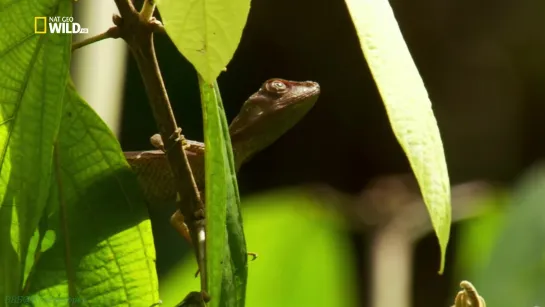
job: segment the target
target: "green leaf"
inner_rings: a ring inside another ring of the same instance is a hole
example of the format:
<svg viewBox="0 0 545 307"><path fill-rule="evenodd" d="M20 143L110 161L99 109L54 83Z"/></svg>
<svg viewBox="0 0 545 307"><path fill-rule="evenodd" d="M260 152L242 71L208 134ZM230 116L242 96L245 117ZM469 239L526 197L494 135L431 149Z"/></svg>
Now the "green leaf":
<svg viewBox="0 0 545 307"><path fill-rule="evenodd" d="M206 149L205 158L206 178L207 262L209 289L212 298L210 306L244 306L247 276L247 262L246 247L240 211L240 201L229 132L218 86L216 82L210 84L199 78L203 108L203 114L205 129L205 139Z"/></svg>
<svg viewBox="0 0 545 307"><path fill-rule="evenodd" d="M367 60L384 103L395 135L407 156L423 195L435 231L439 241L441 252L441 261L439 273L443 273L445 254L449 239L451 219L451 201L449 177L442 143L439 131L425 87L403 38L392 10L387 0L362 1L354 0L345 0L358 34L364 55Z"/></svg>
<svg viewBox="0 0 545 307"><path fill-rule="evenodd" d="M334 219L334 213L324 210L328 205L314 202L312 197L300 192L285 190L243 198L244 227L249 249L260 254L257 259L248 263L248 276L250 280L247 289L246 306L273 307L330 306L357 306L358 291L356 258L354 259L353 243L348 239L342 218ZM194 258L188 257L161 280L161 296L165 305L169 306L178 301L180 291L189 291L198 285L198 281L190 276L196 269Z"/></svg>
<svg viewBox="0 0 545 307"><path fill-rule="evenodd" d="M126 305L149 306L158 301L158 285L155 267L155 252L150 222L147 215L147 208L135 177L126 161L116 138L93 110L87 105L70 84L65 91L61 127L54 150L53 165L53 179L46 214L40 224L40 234L54 233L55 242L48 250L42 245L35 253L36 264L31 271L24 295L31 298L35 306L57 306L61 302L66 302L68 298L82 306L107 306Z"/></svg>
<svg viewBox="0 0 545 307"><path fill-rule="evenodd" d="M167 33L178 49L194 66L205 82L212 84L229 62L238 46L248 15L250 7L250 0L203 0L197 1L181 0L158 0L157 4Z"/></svg>
<svg viewBox="0 0 545 307"><path fill-rule="evenodd" d="M40 35L34 33L34 16L71 15L72 9L71 1L64 0L18 1L0 0L0 27L2 34L0 38L0 297L5 298L20 294L26 274L33 263L26 263L29 247L45 209L50 188L52 166L53 146L60 126L63 94L69 70L71 35ZM36 248L37 240L33 240L32 248Z"/></svg>
<svg viewBox="0 0 545 307"><path fill-rule="evenodd" d="M222 287L222 294L228 289L232 289L235 301L231 304L225 300L223 301L227 303L220 306L245 306L246 289L248 274L248 259L246 241L243 226L240 197L239 192L231 140L229 130L217 81L214 86L218 100L219 114L222 126L223 138L226 145L227 162L229 166L225 173L230 176L226 181L227 186L226 213L226 222L228 246L226 248L224 263L230 259L229 266L224 265L224 271Z"/></svg>

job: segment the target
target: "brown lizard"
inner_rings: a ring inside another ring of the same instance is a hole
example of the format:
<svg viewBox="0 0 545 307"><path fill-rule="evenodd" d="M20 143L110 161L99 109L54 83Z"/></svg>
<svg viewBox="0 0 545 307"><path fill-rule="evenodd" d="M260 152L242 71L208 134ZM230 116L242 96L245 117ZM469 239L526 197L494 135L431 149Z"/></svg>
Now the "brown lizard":
<svg viewBox="0 0 545 307"><path fill-rule="evenodd" d="M234 155L236 171L256 153L267 147L295 125L314 105L320 93L320 88L318 84L310 81L302 82L290 81L279 79L270 79L263 84L260 89L249 98L243 105L239 113L230 125L229 129ZM160 135L153 135L152 141L159 150L132 152L125 152L125 156L138 178L147 199L151 204L166 203L172 203L176 198L176 190L164 151L161 147ZM204 143L187 140L186 150L197 185L202 192L204 186Z"/></svg>
<svg viewBox="0 0 545 307"><path fill-rule="evenodd" d="M310 81L300 82L277 79L271 79L262 84L260 89L249 98L243 105L239 113L230 125L229 129L234 156L236 171L255 154L274 142L303 118L314 105L320 93L320 88L318 84ZM149 204L153 206L168 203L174 204L177 199L177 191L160 136L155 134L151 140L153 145L161 150L156 150L140 152L125 152L125 157L135 172ZM195 180L200 191L204 191L204 157L205 147L204 143L187 140L184 148L188 157ZM183 215L177 209L170 220L173 225L187 241L191 242L188 228L184 223ZM186 183L188 194L192 185ZM185 204L183 196L180 201Z"/></svg>

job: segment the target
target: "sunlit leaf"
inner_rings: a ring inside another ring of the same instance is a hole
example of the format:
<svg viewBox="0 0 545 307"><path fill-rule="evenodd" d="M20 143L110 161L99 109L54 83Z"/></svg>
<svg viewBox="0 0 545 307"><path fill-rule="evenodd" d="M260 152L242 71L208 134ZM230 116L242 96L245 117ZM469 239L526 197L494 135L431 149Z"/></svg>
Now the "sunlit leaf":
<svg viewBox="0 0 545 307"><path fill-rule="evenodd" d="M248 15L250 7L250 0L196 0L158 0L157 4L167 33L179 50L195 67L197 71L207 83L213 83L229 62L238 46Z"/></svg>
<svg viewBox="0 0 545 307"><path fill-rule="evenodd" d="M20 1L0 0L0 90L0 298L6 298L19 294L25 278L33 264L33 257L27 257L28 250L37 248L38 240L30 240L36 232L40 220L43 216L50 189L52 167L53 145L60 127L63 96L69 69L71 35L42 35L34 33L34 20L35 16L71 15L71 1L51 0Z"/></svg>
<svg viewBox="0 0 545 307"><path fill-rule="evenodd" d="M53 165L53 176L46 214L40 225L40 234L54 233L56 240L48 250L44 246L35 252L36 262L29 276L24 296L31 297L36 306L57 306L68 299L82 306L151 305L159 301L157 279L155 267L155 252L150 222L147 216L147 208L134 175L129 168L116 138L101 119L77 94L71 84L67 87L64 99L61 127L54 150Z"/></svg>
<svg viewBox="0 0 545 307"><path fill-rule="evenodd" d="M449 179L442 142L438 128L425 87L403 38L388 0L345 0L351 15L358 34L361 46L385 105L394 134L405 152L421 189L434 229L439 240L441 252L441 262L439 272L443 272L445 255L450 233L451 215L451 200Z"/></svg>

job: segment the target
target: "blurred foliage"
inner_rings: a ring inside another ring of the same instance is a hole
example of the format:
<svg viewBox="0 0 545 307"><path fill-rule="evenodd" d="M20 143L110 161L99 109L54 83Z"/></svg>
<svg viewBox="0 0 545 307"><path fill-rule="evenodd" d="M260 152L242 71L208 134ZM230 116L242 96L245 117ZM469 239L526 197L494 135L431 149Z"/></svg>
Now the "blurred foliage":
<svg viewBox="0 0 545 307"><path fill-rule="evenodd" d="M249 265L246 306L258 306L262 307L275 306L356 306L356 278L355 263L353 257L354 253L342 226L342 221L304 194L293 191L282 191L243 199L243 214L246 237L249 251L258 253L259 257ZM199 280L193 277L197 269L193 255L190 255L160 281L160 296L166 307L177 303L190 291L199 288Z"/></svg>
<svg viewBox="0 0 545 307"><path fill-rule="evenodd" d="M462 235L459 241L459 274L473 281L479 291L486 299L489 306L499 307L522 306L545 306L545 292L542 287L545 283L545 188L545 165L541 164L534 167L527 172L516 185L511 194L502 199L497 200L495 211L483 217L467 223L462 227ZM502 206L502 202L508 202L508 206Z"/></svg>

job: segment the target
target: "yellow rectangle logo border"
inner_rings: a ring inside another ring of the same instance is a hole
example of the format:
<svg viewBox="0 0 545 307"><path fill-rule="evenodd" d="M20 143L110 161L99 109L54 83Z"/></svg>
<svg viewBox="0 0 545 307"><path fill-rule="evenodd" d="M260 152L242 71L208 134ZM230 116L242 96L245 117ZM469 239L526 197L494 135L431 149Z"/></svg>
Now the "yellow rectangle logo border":
<svg viewBox="0 0 545 307"><path fill-rule="evenodd" d="M47 25L46 21L47 21L46 17L35 17L35 24L34 33L37 34L46 34L47 32ZM38 31L38 22L39 20L43 20L44 30L42 31Z"/></svg>

